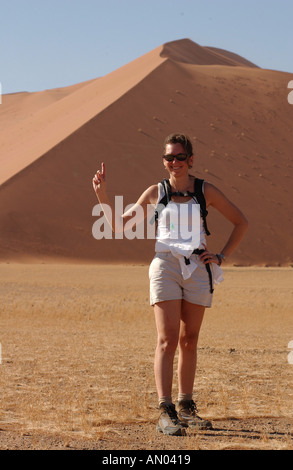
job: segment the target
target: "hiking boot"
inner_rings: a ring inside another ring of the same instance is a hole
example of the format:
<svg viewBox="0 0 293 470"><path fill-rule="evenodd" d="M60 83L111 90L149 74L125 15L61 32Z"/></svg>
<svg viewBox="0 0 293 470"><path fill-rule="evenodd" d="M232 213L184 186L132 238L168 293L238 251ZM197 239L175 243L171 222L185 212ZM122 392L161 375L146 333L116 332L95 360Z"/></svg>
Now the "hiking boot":
<svg viewBox="0 0 293 470"><path fill-rule="evenodd" d="M161 404L159 408L160 412L161 412L157 426L157 431L167 435L174 436L184 436L187 434L185 429L187 426L179 420L174 404Z"/></svg>
<svg viewBox="0 0 293 470"><path fill-rule="evenodd" d="M178 410L178 416L180 421L184 423L190 427L200 430L212 429L212 424L209 420L205 420L198 416L195 402L192 400L183 400L178 402L177 406Z"/></svg>

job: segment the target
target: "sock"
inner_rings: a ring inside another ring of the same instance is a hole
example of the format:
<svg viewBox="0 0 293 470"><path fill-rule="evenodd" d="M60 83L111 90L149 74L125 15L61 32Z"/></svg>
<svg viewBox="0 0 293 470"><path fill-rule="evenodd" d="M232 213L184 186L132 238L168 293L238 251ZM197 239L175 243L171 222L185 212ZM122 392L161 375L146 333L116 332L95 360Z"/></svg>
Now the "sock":
<svg viewBox="0 0 293 470"><path fill-rule="evenodd" d="M178 396L178 402L184 401L188 401L192 400L193 394L191 393L192 394L179 393Z"/></svg>
<svg viewBox="0 0 293 470"><path fill-rule="evenodd" d="M168 396L163 396L159 398L159 406L163 404L172 404L172 398Z"/></svg>

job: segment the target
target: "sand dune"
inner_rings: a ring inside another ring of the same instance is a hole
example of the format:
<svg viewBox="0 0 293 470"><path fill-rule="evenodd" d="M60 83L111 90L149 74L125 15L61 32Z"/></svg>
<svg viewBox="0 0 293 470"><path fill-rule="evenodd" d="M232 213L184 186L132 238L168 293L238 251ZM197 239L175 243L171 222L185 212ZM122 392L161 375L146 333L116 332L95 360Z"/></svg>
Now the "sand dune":
<svg viewBox="0 0 293 470"><path fill-rule="evenodd" d="M214 52L218 54L220 54L234 61L234 65L240 66L241 65L249 67L257 67L257 65L256 65L244 58L232 52L223 50L218 48L212 47L208 47L205 49L207 49Z"/></svg>
<svg viewBox="0 0 293 470"><path fill-rule="evenodd" d="M54 146L59 143L122 96L162 61L155 51L139 59L135 63L131 63L102 78L68 89L60 96L60 90L43 93L43 96L30 96L29 100L20 107L22 113L24 105L26 109L24 119L17 119L17 114L10 120L10 124L1 140L3 152L1 152L1 171L0 184L7 180L48 151ZM5 98L2 112L5 122Z"/></svg>
<svg viewBox="0 0 293 470"><path fill-rule="evenodd" d="M92 176L103 160L107 164L108 186L111 197L123 194L125 204L134 202L147 186L161 180L164 175L161 162L162 143L166 135L174 131L187 132L194 141L196 158L194 173L216 185L243 209L250 222L250 229L245 239L230 260L231 264L258 265L287 265L293 262L292 243L293 230L291 205L293 166L291 156L293 141L292 129L293 109L287 102L287 85L292 77L286 73L261 69L245 59L233 53L215 48L205 48L186 39L166 44L105 76L70 87L34 93L19 93L4 96L0 111L1 134L0 139L0 235L1 239L0 254L2 260L50 260L147 262L152 258L153 240L95 240L91 234L93 224L92 209L97 202L91 186ZM211 249L220 250L231 227L211 210L209 219L212 235L210 242Z"/></svg>
<svg viewBox="0 0 293 470"><path fill-rule="evenodd" d="M196 65L214 65L235 66L239 66L243 65L251 67L256 67L255 65L234 53L216 48L206 47L201 46L188 39L184 39L164 44L162 48L161 55L163 57L177 61L177 62L188 63Z"/></svg>

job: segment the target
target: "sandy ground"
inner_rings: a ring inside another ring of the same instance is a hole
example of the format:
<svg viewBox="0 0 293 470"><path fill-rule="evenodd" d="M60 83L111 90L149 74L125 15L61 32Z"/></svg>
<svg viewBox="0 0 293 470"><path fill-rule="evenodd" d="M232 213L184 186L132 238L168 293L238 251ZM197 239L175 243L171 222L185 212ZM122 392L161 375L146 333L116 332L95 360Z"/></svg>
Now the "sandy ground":
<svg viewBox="0 0 293 470"><path fill-rule="evenodd" d="M292 450L293 398L292 386L293 366L288 363L288 342L293 339L292 303L293 268L225 268L225 283L216 288L213 307L207 311L200 338L198 368L195 386L195 396L201 416L213 420L213 431L191 432L185 437L169 437L156 434L155 427L158 413L153 371L153 359L156 337L152 308L148 304L148 267L144 265L135 266L34 265L0 264L0 340L2 347L2 362L0 366L0 449L15 449L178 450L182 451L235 449ZM174 395L176 400L177 385L175 372Z"/></svg>

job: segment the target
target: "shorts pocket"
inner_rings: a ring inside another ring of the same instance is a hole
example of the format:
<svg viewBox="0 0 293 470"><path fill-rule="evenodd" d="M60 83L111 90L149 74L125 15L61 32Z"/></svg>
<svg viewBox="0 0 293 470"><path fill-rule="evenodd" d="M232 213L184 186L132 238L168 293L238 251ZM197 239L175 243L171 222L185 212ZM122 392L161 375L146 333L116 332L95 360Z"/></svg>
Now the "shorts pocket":
<svg viewBox="0 0 293 470"><path fill-rule="evenodd" d="M161 254L156 254L151 263L149 267L149 278L150 280L152 276L161 275L162 271L162 264L164 263L166 256L166 254L164 253L159 253Z"/></svg>

